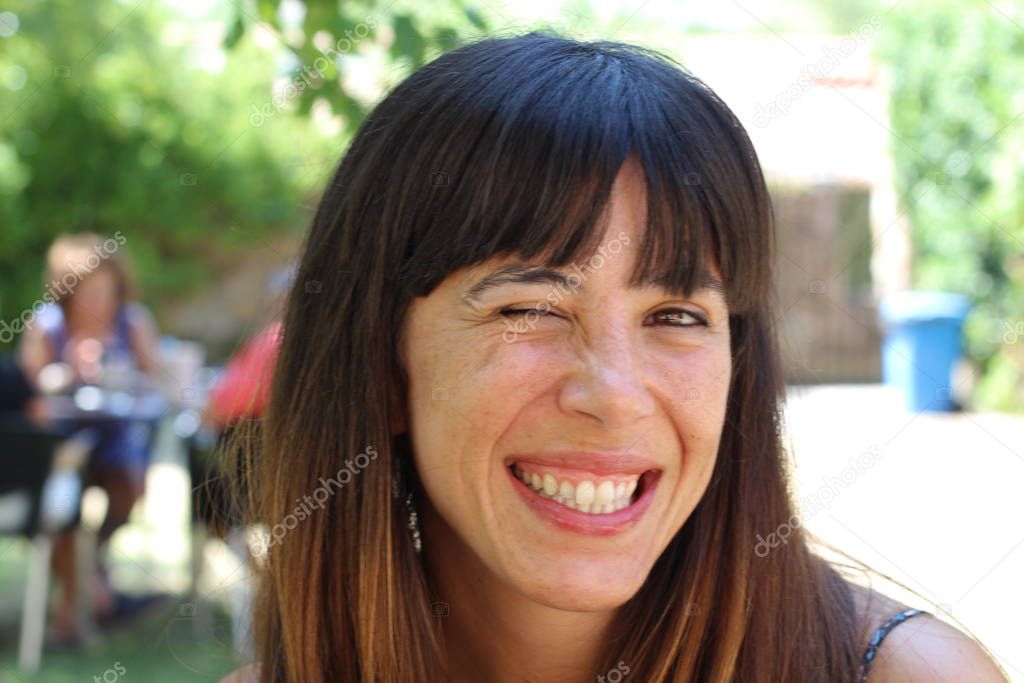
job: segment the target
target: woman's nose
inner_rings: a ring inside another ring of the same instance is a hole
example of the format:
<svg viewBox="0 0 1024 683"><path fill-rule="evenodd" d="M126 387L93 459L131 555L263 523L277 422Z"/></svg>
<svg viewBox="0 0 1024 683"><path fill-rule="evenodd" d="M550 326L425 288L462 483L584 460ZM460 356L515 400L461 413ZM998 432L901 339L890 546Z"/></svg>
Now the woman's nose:
<svg viewBox="0 0 1024 683"><path fill-rule="evenodd" d="M605 334L590 343L580 343L574 357L576 367L560 390L559 403L563 410L592 416L609 428L625 427L654 413L654 399L647 384L648 378L639 351L626 333Z"/></svg>

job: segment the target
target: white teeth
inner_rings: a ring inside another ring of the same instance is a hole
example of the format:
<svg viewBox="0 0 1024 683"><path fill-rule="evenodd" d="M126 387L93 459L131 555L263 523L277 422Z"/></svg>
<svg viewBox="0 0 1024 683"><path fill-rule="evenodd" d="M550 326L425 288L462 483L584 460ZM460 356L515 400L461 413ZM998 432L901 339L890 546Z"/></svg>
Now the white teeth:
<svg viewBox="0 0 1024 683"><path fill-rule="evenodd" d="M588 511L595 498L595 488L593 483L589 480L585 480L578 485L576 491L576 502L579 504L587 505Z"/></svg>
<svg viewBox="0 0 1024 683"><path fill-rule="evenodd" d="M544 475L543 482L544 493L550 497L555 495L559 489L557 481L550 473Z"/></svg>
<svg viewBox="0 0 1024 683"><path fill-rule="evenodd" d="M637 490L639 476L623 481L604 480L597 482L586 480L581 481L574 487L570 481L558 481L551 473L539 474L535 472L527 473L514 466L513 470L516 477L535 490L539 495L553 500L567 507L589 514L606 514L620 510L630 505L633 493Z"/></svg>

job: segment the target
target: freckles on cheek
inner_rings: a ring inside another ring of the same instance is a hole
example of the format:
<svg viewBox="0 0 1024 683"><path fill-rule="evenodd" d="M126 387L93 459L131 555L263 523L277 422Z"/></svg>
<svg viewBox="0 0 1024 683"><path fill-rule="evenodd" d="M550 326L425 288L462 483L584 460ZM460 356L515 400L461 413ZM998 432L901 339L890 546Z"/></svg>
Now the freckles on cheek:
<svg viewBox="0 0 1024 683"><path fill-rule="evenodd" d="M422 349L417 359L419 370L409 379L416 385L413 390L415 419L419 435L432 444L445 443L449 460L460 457L460 448L474 451L488 446L484 442L496 440L525 402L521 397L533 396L550 379L552 363L544 361L543 354L531 352L524 344L510 344L499 340L447 340Z"/></svg>
<svg viewBox="0 0 1024 683"><path fill-rule="evenodd" d="M673 364L671 371L687 398L699 400L706 406L717 405L719 397L728 391L731 372L731 358L728 348L710 347L688 355Z"/></svg>
<svg viewBox="0 0 1024 683"><path fill-rule="evenodd" d="M488 349L474 362L473 369L467 372L466 386L472 386L477 398L475 405L479 408L481 397L498 401L487 405L505 405L512 401L514 396L531 395L549 384L558 372L558 363L551 353L533 345L521 342L500 342Z"/></svg>
<svg viewBox="0 0 1024 683"><path fill-rule="evenodd" d="M702 477L713 468L724 423L730 378L730 356L721 352L694 355L665 369L665 376L669 378L665 391L671 398L672 419L682 446L686 477Z"/></svg>

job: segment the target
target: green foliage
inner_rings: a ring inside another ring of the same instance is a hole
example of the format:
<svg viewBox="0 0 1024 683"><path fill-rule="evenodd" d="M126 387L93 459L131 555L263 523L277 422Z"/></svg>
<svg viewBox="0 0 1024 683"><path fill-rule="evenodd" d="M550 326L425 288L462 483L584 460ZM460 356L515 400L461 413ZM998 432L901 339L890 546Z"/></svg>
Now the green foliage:
<svg viewBox="0 0 1024 683"><path fill-rule="evenodd" d="M272 231L303 229L309 215L299 207L323 176L295 172L296 162L313 150L322 155L328 141L306 117L278 116L268 126L254 127L249 108L269 100L278 54L241 37L226 60L219 52L219 38L206 39L200 27L227 23L227 13L185 21L153 2L138 6L106 0L85 3L63 0L41 3L22 0L7 4L0 50L0 249L0 316L10 321L43 295L41 276L46 247L59 233L90 230L103 234L122 233L148 299L159 312L160 302L209 285L216 270L241 248L256 247ZM329 146L340 151L340 139Z"/></svg>
<svg viewBox="0 0 1024 683"><path fill-rule="evenodd" d="M123 233L147 300L159 315L162 303L211 286L220 270L265 244L272 234L305 230L318 191L368 109L390 83L373 81L374 74L396 81L467 35L483 33L488 23L476 10L456 0L431 5L371 2L248 0L214 3L198 11L189 3L132 3L109 0L12 1L0 16L0 272L0 319L12 320L41 298L43 260L47 247L59 233L89 230L102 234Z"/></svg>
<svg viewBox="0 0 1024 683"><path fill-rule="evenodd" d="M1022 410L1024 406L1024 197L1018 189L1024 184L1024 37L1020 27L1024 14L1011 17L987 3L972 4L948 0L906 1L888 15L879 36L882 57L890 64L892 77L892 151L895 159L898 190L911 222L914 251L914 287L958 292L970 296L975 306L965 325L968 354L983 371L975 396L976 408Z"/></svg>
<svg viewBox="0 0 1024 683"><path fill-rule="evenodd" d="M329 104L332 112L342 115L352 131L365 116L371 104L353 83L363 75L375 57L380 71L388 72L389 83L395 83L441 53L457 47L465 37L486 35L489 22L475 7L461 0L426 3L368 0L307 0L301 4L279 0L240 0L232 4L231 27L225 45L234 46L241 36L267 30L268 24L282 46L288 50L297 93L295 98L299 112L308 113L317 100ZM381 61L379 53L382 46L386 46L386 57Z"/></svg>

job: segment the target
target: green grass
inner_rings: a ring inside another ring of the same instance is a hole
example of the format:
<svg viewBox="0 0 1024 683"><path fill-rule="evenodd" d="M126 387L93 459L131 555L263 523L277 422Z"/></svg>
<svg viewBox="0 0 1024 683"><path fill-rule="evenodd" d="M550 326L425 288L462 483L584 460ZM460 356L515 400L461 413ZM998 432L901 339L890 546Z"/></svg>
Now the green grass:
<svg viewBox="0 0 1024 683"><path fill-rule="evenodd" d="M218 603L206 601L194 606L183 596L173 596L158 611L117 630L103 635L91 646L74 651L44 650L41 670L32 677L18 670L16 652L25 574L27 570L25 545L4 538L0 543L0 683L61 683L69 681L86 681L168 683L215 682L239 666L232 644L230 620Z"/></svg>

